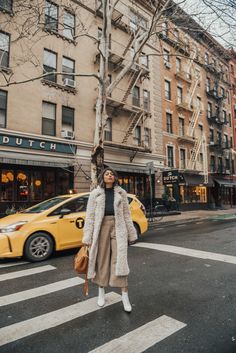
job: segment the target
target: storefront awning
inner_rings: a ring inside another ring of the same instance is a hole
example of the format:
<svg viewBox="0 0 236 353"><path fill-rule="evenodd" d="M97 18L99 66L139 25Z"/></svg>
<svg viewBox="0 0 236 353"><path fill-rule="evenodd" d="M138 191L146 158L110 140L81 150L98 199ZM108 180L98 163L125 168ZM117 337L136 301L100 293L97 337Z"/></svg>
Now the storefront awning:
<svg viewBox="0 0 236 353"><path fill-rule="evenodd" d="M106 162L105 164L108 166L109 166L118 172L138 173L143 174L147 174L147 171L145 167L132 165L118 164L114 163L110 163Z"/></svg>
<svg viewBox="0 0 236 353"><path fill-rule="evenodd" d="M184 177L185 185L192 186L204 186L213 187L214 185L214 183L211 177L209 175L208 179L208 183L206 184L204 184L204 176L202 175L194 174L190 174L184 173L183 175Z"/></svg>
<svg viewBox="0 0 236 353"><path fill-rule="evenodd" d="M7 152L3 152L1 151L0 159L0 163L11 164L21 165L40 166L50 167L67 168L73 164L73 160L69 159L61 158L53 156L47 156L26 154L22 154Z"/></svg>
<svg viewBox="0 0 236 353"><path fill-rule="evenodd" d="M214 178L214 181L218 184L220 185L218 186L227 187L236 187L236 181L232 180L222 179Z"/></svg>

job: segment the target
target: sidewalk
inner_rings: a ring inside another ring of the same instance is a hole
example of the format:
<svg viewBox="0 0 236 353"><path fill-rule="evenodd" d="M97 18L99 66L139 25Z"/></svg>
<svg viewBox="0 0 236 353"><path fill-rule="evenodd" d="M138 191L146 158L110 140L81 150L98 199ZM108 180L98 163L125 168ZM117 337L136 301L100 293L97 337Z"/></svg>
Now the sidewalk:
<svg viewBox="0 0 236 353"><path fill-rule="evenodd" d="M221 217L227 219L227 218L231 219L235 217L236 220L236 207L227 209L207 210L184 211L177 215L170 215L162 217L163 216L153 218L153 222L149 220L149 226L155 226L164 226L174 224L181 224L190 222L198 220L203 220L208 218Z"/></svg>

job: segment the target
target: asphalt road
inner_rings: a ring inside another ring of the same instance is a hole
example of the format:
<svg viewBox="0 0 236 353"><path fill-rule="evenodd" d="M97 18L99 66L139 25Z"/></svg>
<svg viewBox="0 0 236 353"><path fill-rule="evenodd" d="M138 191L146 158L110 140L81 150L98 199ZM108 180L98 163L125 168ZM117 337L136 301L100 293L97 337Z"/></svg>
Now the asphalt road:
<svg viewBox="0 0 236 353"><path fill-rule="evenodd" d="M185 224L160 227L145 234L137 245L129 247L129 261L131 272L129 282L129 291L133 309L131 314L125 313L122 309L118 290L113 288L106 291L112 293L109 306L97 310L96 302L97 288L91 284L89 298L85 298L82 293L82 286L71 282L78 280L72 268L72 263L75 251L64 252L57 255L48 261L38 264L19 264L23 260L0 261L0 353L7 353L106 353L136 353L140 352L153 353L236 353L236 220L205 220ZM30 269L44 272L32 274L22 272ZM52 283L56 284L54 289L50 287ZM44 290L48 290L47 294L42 295ZM63 289L63 285L69 287ZM15 265L11 267L2 266Z"/></svg>

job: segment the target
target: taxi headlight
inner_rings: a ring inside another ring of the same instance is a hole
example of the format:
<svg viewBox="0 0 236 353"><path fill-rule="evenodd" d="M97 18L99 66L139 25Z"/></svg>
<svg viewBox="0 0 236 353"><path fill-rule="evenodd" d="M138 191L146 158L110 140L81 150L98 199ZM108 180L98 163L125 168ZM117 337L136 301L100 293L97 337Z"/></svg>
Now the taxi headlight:
<svg viewBox="0 0 236 353"><path fill-rule="evenodd" d="M0 228L0 233L8 233L17 231L21 229L23 225L27 223L27 221L22 221L20 222L14 223L3 228Z"/></svg>

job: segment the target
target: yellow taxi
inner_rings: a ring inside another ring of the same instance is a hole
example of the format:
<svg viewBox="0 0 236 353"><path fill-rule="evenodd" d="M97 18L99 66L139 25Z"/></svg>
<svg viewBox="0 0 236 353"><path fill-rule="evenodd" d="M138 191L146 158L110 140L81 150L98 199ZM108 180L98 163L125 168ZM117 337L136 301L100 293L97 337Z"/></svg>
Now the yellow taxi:
<svg viewBox="0 0 236 353"><path fill-rule="evenodd" d="M79 194L58 196L40 203L19 213L5 217L0 220L0 258L10 258L23 256L28 260L34 262L45 260L50 257L53 252L78 247L82 244L83 230L86 214L86 209L89 193L81 193ZM128 194L128 198L131 212L132 219L138 235L139 236L147 230L148 224L145 214L145 209L141 202L133 194Z"/></svg>

